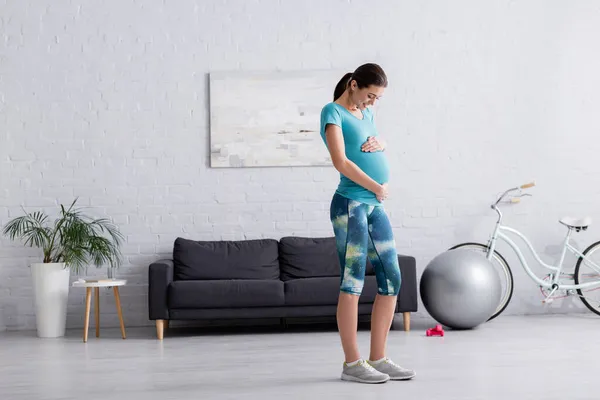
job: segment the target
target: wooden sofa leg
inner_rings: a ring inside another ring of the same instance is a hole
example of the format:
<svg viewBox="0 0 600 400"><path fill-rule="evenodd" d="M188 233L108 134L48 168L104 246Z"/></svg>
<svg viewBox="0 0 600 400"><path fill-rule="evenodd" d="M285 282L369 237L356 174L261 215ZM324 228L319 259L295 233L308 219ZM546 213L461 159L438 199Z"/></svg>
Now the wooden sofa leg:
<svg viewBox="0 0 600 400"><path fill-rule="evenodd" d="M410 332L410 312L403 312L403 318L404 330L408 332L409 330Z"/></svg>
<svg viewBox="0 0 600 400"><path fill-rule="evenodd" d="M164 334L164 326L165 320L156 320L156 328L157 336L158 340L163 340Z"/></svg>

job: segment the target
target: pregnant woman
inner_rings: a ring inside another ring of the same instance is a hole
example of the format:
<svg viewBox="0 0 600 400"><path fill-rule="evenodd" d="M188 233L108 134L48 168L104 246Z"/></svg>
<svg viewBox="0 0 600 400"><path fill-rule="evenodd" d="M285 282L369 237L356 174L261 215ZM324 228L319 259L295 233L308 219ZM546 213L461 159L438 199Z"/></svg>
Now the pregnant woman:
<svg viewBox="0 0 600 400"><path fill-rule="evenodd" d="M340 181L332 199L330 212L341 268L341 279L337 310L337 322L345 358L342 369L342 380L366 383L382 383L391 380L404 380L413 378L416 372L401 367L386 356L387 337L393 319L396 301L400 289L401 279L393 232L383 204L388 194L388 185L390 170L384 151L384 143L379 140L370 107L380 98L387 86L387 76L378 64L364 64L351 73L346 74L337 85L334 92L334 101L324 106L321 113L321 135L330 154L334 166L340 174ZM367 361L361 358L357 343L358 303L364 284L367 256L374 267L378 289L372 312L370 357Z"/></svg>

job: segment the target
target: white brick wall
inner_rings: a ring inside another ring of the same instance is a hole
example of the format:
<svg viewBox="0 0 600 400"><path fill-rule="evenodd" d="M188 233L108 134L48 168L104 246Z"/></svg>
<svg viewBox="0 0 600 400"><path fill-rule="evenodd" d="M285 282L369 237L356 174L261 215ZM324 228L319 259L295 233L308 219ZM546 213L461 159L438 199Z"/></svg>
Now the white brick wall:
<svg viewBox="0 0 600 400"><path fill-rule="evenodd" d="M555 220L565 214L588 214L600 220L598 109L600 97L600 61L595 40L600 33L600 11L592 0L565 2L462 1L456 2L360 1L198 1L148 2L125 0L51 2L0 0L0 219L2 225L21 212L20 207L51 210L77 196L97 214L113 217L125 234L127 263L119 273L132 283L122 290L127 325L147 325L146 273L149 262L169 255L176 236L198 239L235 239L300 235L331 235L327 207L338 177L332 168L284 168L213 170L208 167L208 131L207 72L219 70L284 70L338 68L350 70L367 60L380 63L389 74L390 86L377 109L379 129L388 139L393 172L388 205L400 252L417 256L420 273L430 259L454 243L469 240L485 240L495 218L487 206L499 190L534 179L538 182L534 197L506 212L511 224L527 233L546 259L556 258L544 245L559 245L564 230ZM28 266L40 253L0 239L0 329L33 329L34 321ZM515 264L516 292L508 313L544 312L534 285ZM71 290L68 327L82 326L83 292ZM117 324L110 293L103 293L103 324ZM600 227L576 237L583 247L600 236ZM551 313L581 308L576 300L552 305ZM104 273L90 269L89 275Z"/></svg>

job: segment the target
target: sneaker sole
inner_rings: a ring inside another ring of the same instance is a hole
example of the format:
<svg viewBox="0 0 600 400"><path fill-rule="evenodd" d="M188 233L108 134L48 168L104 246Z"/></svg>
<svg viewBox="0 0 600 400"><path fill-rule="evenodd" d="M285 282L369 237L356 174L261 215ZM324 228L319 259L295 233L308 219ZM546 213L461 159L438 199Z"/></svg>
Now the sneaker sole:
<svg viewBox="0 0 600 400"><path fill-rule="evenodd" d="M356 382L361 383L376 384L384 383L391 379L390 377L386 377L376 381L372 380L366 380L342 373L341 379L347 381Z"/></svg>
<svg viewBox="0 0 600 400"><path fill-rule="evenodd" d="M409 380L415 377L416 375L417 374L412 374L414 375L403 377L395 377L395 378L390 376L390 380Z"/></svg>

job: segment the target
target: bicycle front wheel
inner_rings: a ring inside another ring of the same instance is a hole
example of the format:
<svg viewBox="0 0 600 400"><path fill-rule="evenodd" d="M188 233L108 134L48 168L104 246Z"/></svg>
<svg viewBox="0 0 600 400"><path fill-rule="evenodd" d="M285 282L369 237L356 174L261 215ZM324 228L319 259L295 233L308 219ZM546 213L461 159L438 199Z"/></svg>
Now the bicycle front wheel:
<svg viewBox="0 0 600 400"><path fill-rule="evenodd" d="M512 297L514 288L512 272L504 257L498 252L494 250L491 261L495 268L501 283L501 296L500 301L496 309L492 315L488 320L489 321L495 318L505 310L509 303ZM448 250L453 250L458 248L471 250L479 252L485 256L488 251L489 246L479 243L463 243L452 247Z"/></svg>
<svg viewBox="0 0 600 400"><path fill-rule="evenodd" d="M583 251L583 256L578 259L575 269L575 274L574 278L575 284L600 281L600 269L595 266L600 266L600 242L596 242ZM587 308L596 314L600 316L600 288L596 287L597 288L581 289L577 289L577 292L581 300Z"/></svg>

